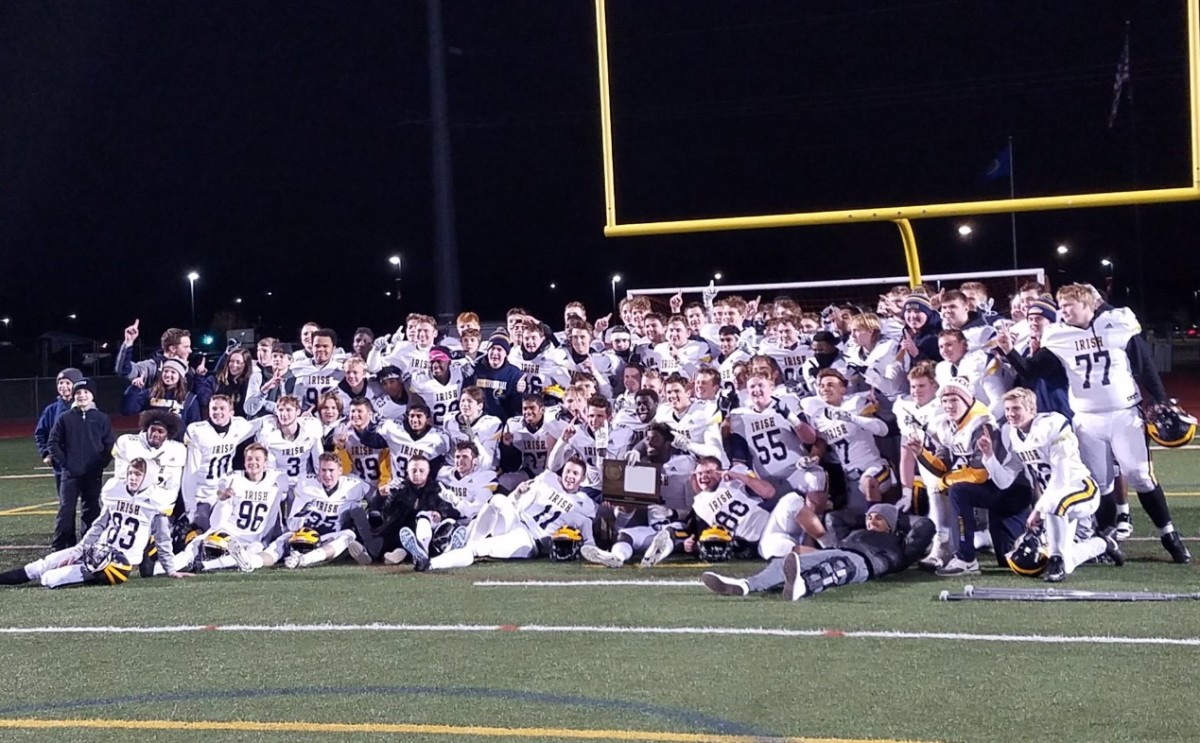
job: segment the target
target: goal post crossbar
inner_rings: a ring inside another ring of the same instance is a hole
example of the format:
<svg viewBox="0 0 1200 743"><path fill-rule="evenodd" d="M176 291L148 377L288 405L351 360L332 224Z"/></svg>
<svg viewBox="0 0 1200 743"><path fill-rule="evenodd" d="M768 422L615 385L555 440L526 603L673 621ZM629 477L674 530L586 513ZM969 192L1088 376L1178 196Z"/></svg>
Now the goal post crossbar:
<svg viewBox="0 0 1200 743"><path fill-rule="evenodd" d="M896 285L909 285L909 275L870 278L752 284L723 284L716 287L721 294L740 292L765 292L802 288L822 288L879 285L891 284ZM978 279L982 276L989 278L1014 278L1036 276L1036 280L1045 285L1045 270L1041 268L933 274L921 276L924 282L934 282ZM709 289L709 286L692 286L639 289L630 289L626 291L626 297L631 298L635 296L701 293Z"/></svg>

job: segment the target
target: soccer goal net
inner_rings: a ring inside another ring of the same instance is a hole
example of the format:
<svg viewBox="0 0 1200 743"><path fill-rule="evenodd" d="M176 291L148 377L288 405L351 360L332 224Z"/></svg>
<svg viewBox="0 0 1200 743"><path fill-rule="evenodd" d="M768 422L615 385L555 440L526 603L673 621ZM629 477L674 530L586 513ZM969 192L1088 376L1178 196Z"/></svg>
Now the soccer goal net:
<svg viewBox="0 0 1200 743"><path fill-rule="evenodd" d="M797 301L804 312L818 312L832 304L852 304L866 311L875 311L881 294L885 295L895 286L909 286L908 276L889 276L884 277L755 284L716 285L718 296L737 294L750 301L759 295L764 302L785 296ZM965 282L980 282L987 288L996 310L1006 313L1010 297L1028 282L1037 282L1048 290L1045 270L1040 268L1011 270L934 274L923 276L923 284L931 294L944 290L957 289ZM683 295L684 303L700 300L706 286L675 286L632 289L627 291L626 297L647 296L659 310L666 310L670 297L678 293Z"/></svg>

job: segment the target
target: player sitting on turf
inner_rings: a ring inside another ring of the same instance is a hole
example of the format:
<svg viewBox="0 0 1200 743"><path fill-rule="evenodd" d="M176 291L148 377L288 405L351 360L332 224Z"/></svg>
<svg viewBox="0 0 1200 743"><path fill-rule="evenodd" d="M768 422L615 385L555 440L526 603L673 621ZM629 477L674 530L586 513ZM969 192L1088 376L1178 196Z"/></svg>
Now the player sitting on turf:
<svg viewBox="0 0 1200 743"><path fill-rule="evenodd" d="M143 412L139 417L139 434L124 434L117 438L113 449L114 477L123 480L128 463L139 457L155 465L157 472L157 485L173 496L179 493L187 452L184 444L176 440L182 429L182 422L178 415L163 409L153 408Z"/></svg>
<svg viewBox="0 0 1200 743"><path fill-rule="evenodd" d="M430 568L443 569L469 566L479 557L502 559L522 559L536 557L540 551L548 551L550 539L561 527L571 527L578 531L585 543L592 541L592 521L596 512L595 503L582 489L588 465L578 456L571 456L563 466L559 476L549 471L532 480L524 482L510 495L495 495L468 526L465 546L447 551L431 560Z"/></svg>
<svg viewBox="0 0 1200 743"><path fill-rule="evenodd" d="M1026 522L1028 529L1045 529L1050 554L1045 573L1046 582L1062 582L1078 565L1105 553L1118 565L1124 564L1124 557L1114 537L1115 527L1110 527L1104 535L1079 539L1077 530L1081 525L1090 535L1092 518L1097 509L1100 496L1097 485L1080 458L1077 439L1069 421L1058 413L1038 413L1035 393L1025 388L1016 388L1003 396L1007 424L1001 431L1003 447L1009 453L1002 463L998 458L990 436L986 430L977 443L985 466L993 481L1001 488L1009 487L1023 470L1040 495Z"/></svg>
<svg viewBox="0 0 1200 743"><path fill-rule="evenodd" d="M401 509L408 509L395 517L394 522L398 529L397 538L402 549L412 560L414 568L419 572L429 570L430 546L436 531L446 528L452 529L454 547L460 547L465 544L466 534L465 526L455 530L454 525L465 521L464 515L455 508L453 496L447 493L431 473L429 461L416 455L408 461L406 481L394 491L391 497L399 501ZM403 560L403 555L394 554L397 563ZM469 507L465 499L457 502Z"/></svg>
<svg viewBox="0 0 1200 743"><path fill-rule="evenodd" d="M762 571L746 579L723 576L713 572L704 573L701 579L705 586L719 595L740 596L782 588L784 598L793 601L835 587L864 582L902 571L926 554L934 534L933 523L926 518L900 513L895 506L888 504L873 504L864 518L843 513L836 520L844 533L831 542L837 546L821 550L800 546L786 556L772 559ZM813 531L822 541L829 542L829 536L818 521L813 521Z"/></svg>
<svg viewBox="0 0 1200 743"><path fill-rule="evenodd" d="M140 565L151 537L158 543L157 560L170 577L185 577L191 574L175 571L172 567L171 539L168 519L174 506L175 496L156 486L157 474L155 467L144 459L137 458L127 463L124 479L110 478L101 492L102 511L77 545L52 553L27 565L0 573L0 585L16 585L37 581L49 588L75 584L119 585L126 582L133 569Z"/></svg>
<svg viewBox="0 0 1200 743"><path fill-rule="evenodd" d="M776 496L775 487L758 477L741 465L726 471L722 470L720 461L714 457L703 456L698 458L692 481L695 494L693 502L694 534L684 542L684 552L696 553L704 560L726 559L730 550L735 546L746 548L758 544L770 522L770 513L762 501Z"/></svg>
<svg viewBox="0 0 1200 743"><path fill-rule="evenodd" d="M645 552L640 566L650 567L660 562L672 553L680 533L685 539L684 524L691 512L694 494L690 488L691 477L696 465L695 459L688 454L680 452L672 446L674 433L666 423L654 423L649 428L646 438L647 455L643 458L635 452L630 453L631 462L645 461L659 466L662 503L629 510L616 509L617 538L610 550L603 550L593 544L582 545L581 554L586 561L614 568L621 567L637 552Z"/></svg>
<svg viewBox="0 0 1200 743"><path fill-rule="evenodd" d="M243 570L252 570L277 564L281 559L288 568L306 567L334 559L346 550L355 537L354 531L340 528L343 515L355 506L361 506L363 501L372 491L370 484L351 476L343 476L341 463L337 454L325 453L320 455L317 475L303 478L295 489L294 499L285 527L286 531L260 552L237 555L238 566Z"/></svg>
<svg viewBox="0 0 1200 743"><path fill-rule="evenodd" d="M218 490L218 500L212 511L210 531L196 537L175 558L174 565L177 570L190 566L193 572L206 572L237 567L248 573L257 566L248 559L249 554L262 552L265 544L279 535L280 509L288 491L289 481L285 472L267 469L268 451L263 445L255 443L246 447L244 454L244 470L223 479Z"/></svg>

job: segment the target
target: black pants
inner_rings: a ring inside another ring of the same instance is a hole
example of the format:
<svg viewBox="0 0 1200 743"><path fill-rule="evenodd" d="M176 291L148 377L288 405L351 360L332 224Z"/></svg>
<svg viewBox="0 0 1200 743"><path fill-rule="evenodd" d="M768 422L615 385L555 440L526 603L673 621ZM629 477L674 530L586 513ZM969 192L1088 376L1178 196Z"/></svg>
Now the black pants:
<svg viewBox="0 0 1200 743"><path fill-rule="evenodd" d="M75 524L78 503L84 531L88 529L100 513L100 494L102 481L100 473L77 478L63 472L59 494L59 506L51 545L53 550L67 549L77 543Z"/></svg>
<svg viewBox="0 0 1200 743"><path fill-rule="evenodd" d="M368 554L376 561L382 560L382 555L399 546L398 533L399 529L394 522L388 522L378 527L372 527L367 511L360 507L355 507L348 510L342 517L341 528L352 529L357 535L358 539L364 546Z"/></svg>
<svg viewBox="0 0 1200 743"><path fill-rule="evenodd" d="M1023 531L1032 501L1032 493L1028 487L1016 484L1003 491L989 481L981 484L967 483L954 483L949 489L952 522L951 529L951 540L956 556L967 562L975 560L974 533L976 529L974 508L985 508L988 512L988 528L993 541L993 550L999 564L1004 567L1004 554L1011 549L1015 541Z"/></svg>

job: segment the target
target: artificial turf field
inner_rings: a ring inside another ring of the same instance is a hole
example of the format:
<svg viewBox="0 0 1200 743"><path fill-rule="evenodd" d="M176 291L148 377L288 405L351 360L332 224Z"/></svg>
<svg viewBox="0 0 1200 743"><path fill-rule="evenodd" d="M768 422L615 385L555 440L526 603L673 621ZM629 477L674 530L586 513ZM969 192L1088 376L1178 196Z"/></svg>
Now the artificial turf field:
<svg viewBox="0 0 1200 743"><path fill-rule="evenodd" d="M937 592L971 583L990 586L1042 586L985 564L984 577L944 580L916 572L789 603L776 596L721 599L690 583L705 567L681 559L653 569L610 570L581 564L487 563L443 574L414 574L410 568L364 568L348 561L309 569L207 574L184 580L132 578L123 588L0 588L0 741L430 741L610 740L620 741L886 740L953 741L1200 741L1200 603L1053 603L935 602ZM53 523L53 481L39 476L32 442L9 440L0 442L0 559L4 567L29 561L45 550L12 548L46 543ZM1200 567L1172 565L1156 539L1126 542L1127 567L1082 566L1064 587L1122 590L1200 591ZM1155 464L1184 537L1200 534L1200 451L1156 452ZM685 585L583 586L476 585L482 581L588 581L653 579ZM1135 504L1136 538L1151 537L1149 521ZM750 574L760 565L747 562L720 566L731 574Z"/></svg>

